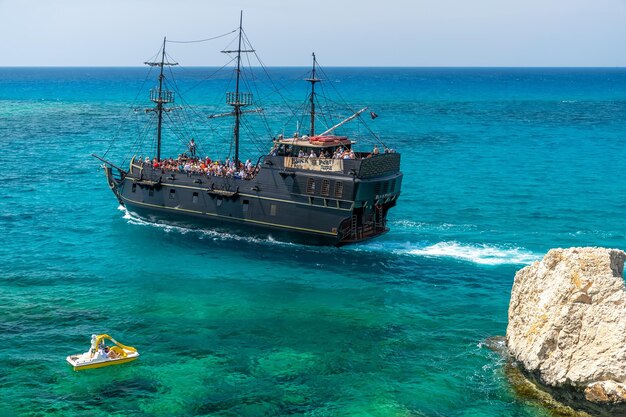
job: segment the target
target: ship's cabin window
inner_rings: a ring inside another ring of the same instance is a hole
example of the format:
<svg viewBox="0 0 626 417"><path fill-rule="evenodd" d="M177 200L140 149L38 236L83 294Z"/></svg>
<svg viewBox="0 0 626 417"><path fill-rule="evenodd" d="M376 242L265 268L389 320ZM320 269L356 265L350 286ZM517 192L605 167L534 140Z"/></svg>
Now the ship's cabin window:
<svg viewBox="0 0 626 417"><path fill-rule="evenodd" d="M307 183L306 192L309 194L314 194L315 192L315 180L312 178L308 178Z"/></svg>
<svg viewBox="0 0 626 417"><path fill-rule="evenodd" d="M169 192L169 199L174 199L175 197L176 190L174 189L170 189Z"/></svg>
<svg viewBox="0 0 626 417"><path fill-rule="evenodd" d="M136 191L136 183L133 183L131 188L131 192L135 193Z"/></svg>
<svg viewBox="0 0 626 417"><path fill-rule="evenodd" d="M192 198L192 202L194 203L198 203L199 197L198 193L197 192L193 192Z"/></svg>
<svg viewBox="0 0 626 417"><path fill-rule="evenodd" d="M330 186L329 180L325 179L322 181L321 190L321 195L325 196L329 196L329 192Z"/></svg>
<svg viewBox="0 0 626 417"><path fill-rule="evenodd" d="M243 212L248 212L249 206L249 200L243 200L242 203L243 208Z"/></svg>
<svg viewBox="0 0 626 417"><path fill-rule="evenodd" d="M336 182L335 183L335 187L334 194L335 198L342 198L343 196L343 183L338 181Z"/></svg>
<svg viewBox="0 0 626 417"><path fill-rule="evenodd" d="M272 203L270 205L270 215L272 216L276 216L277 212L277 205Z"/></svg>

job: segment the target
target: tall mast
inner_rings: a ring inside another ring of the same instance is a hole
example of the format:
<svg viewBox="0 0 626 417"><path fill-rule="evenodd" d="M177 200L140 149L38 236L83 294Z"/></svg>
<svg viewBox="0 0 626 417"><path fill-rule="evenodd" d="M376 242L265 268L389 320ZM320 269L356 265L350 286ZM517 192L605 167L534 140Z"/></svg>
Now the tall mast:
<svg viewBox="0 0 626 417"><path fill-rule="evenodd" d="M254 52L254 50L242 50L242 21L243 11L240 12L240 20L238 42L238 49L234 51L221 51L224 53L230 53L237 52L236 80L235 91L234 93L227 93L227 104L233 106L234 110L235 121L233 135L234 133L235 150L234 163L237 170L239 167L239 151L240 125L241 107L249 105L252 103L252 93L240 93L239 89L241 74L241 54L243 53Z"/></svg>
<svg viewBox="0 0 626 417"><path fill-rule="evenodd" d="M311 77L305 80L311 83L310 108L310 135L311 137L315 136L315 83L322 81L316 78L316 60L315 53L312 53L313 63Z"/></svg>
<svg viewBox="0 0 626 417"><path fill-rule="evenodd" d="M234 107L235 119L234 131L235 151L234 164L235 162L235 169L238 170L239 168L239 138L240 118L241 106L239 98L240 69L241 63L241 54L242 32L242 17L243 11L241 11L240 14L239 36L238 43L237 65L236 74L236 83L235 94L237 98L236 103Z"/></svg>
<svg viewBox="0 0 626 417"><path fill-rule="evenodd" d="M163 71L164 73L165 51L166 37L164 37L163 45L162 50L162 57L160 65L159 86L158 91L157 112L158 116L157 135L157 160L161 161L160 160L161 146L162 124L163 105L162 94L162 88L164 76Z"/></svg>
<svg viewBox="0 0 626 417"><path fill-rule="evenodd" d="M158 119L157 128L157 153L156 158L160 161L161 147L162 126L163 112L166 111L171 111L171 109L165 109L163 105L166 103L170 103L174 102L174 91L163 90L164 72L164 66L170 66L179 65L176 63L165 62L165 53L166 37L164 37L162 49L161 60L160 62L145 62L146 65L153 66L160 66L159 83L157 90L153 89L150 90L150 99L156 104L156 108L147 110L150 111L156 111Z"/></svg>

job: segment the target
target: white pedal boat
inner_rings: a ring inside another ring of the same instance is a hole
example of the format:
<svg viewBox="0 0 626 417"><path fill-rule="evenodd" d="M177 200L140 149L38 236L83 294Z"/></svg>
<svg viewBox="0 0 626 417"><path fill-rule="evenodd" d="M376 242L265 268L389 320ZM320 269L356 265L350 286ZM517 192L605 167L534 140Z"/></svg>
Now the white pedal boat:
<svg viewBox="0 0 626 417"><path fill-rule="evenodd" d="M91 340L91 346L89 351L84 353L67 356L66 361L73 366L73 370L80 370L97 368L130 362L138 358L139 354L135 348L130 346L126 346L116 341L110 336L105 333L100 335L92 335ZM109 340L114 344L111 346L107 346L104 340Z"/></svg>

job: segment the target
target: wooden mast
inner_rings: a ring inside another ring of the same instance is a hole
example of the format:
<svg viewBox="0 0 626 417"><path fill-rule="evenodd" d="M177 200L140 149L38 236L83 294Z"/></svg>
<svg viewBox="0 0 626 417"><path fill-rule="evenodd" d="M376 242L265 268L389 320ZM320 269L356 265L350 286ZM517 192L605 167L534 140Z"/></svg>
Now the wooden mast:
<svg viewBox="0 0 626 417"><path fill-rule="evenodd" d="M322 81L316 78L316 60L315 53L312 53L313 63L311 77L305 80L311 83L310 108L310 135L311 137L315 136L315 83Z"/></svg>
<svg viewBox="0 0 626 417"><path fill-rule="evenodd" d="M237 65L236 74L236 86L235 90L236 102L234 105L235 120L234 131L235 150L235 154L234 161L236 170L239 170L239 140L240 136L239 132L240 126L241 103L239 99L239 93L241 57L242 28L242 17L243 11L241 11L240 14L239 36L238 43Z"/></svg>
<svg viewBox="0 0 626 417"><path fill-rule="evenodd" d="M170 66L179 65L176 63L165 62L165 53L166 37L164 37L160 62L145 62L146 65L153 66L160 66L159 83L157 90L150 90L150 99L156 104L156 108L147 110L150 111L156 111L158 119L157 128L157 152L156 157L160 162L161 148L162 127L163 111L169 111L172 109L165 109L163 105L166 103L170 103L174 102L174 91L163 90L163 83L165 78L164 73L164 68L166 65Z"/></svg>
<svg viewBox="0 0 626 417"><path fill-rule="evenodd" d="M240 20L238 42L238 49L233 51L221 51L224 53L230 53L237 52L237 57L236 78L235 93L227 93L227 104L231 105L234 109L233 113L235 117L234 131L235 153L233 161L237 170L239 169L239 151L240 129L240 117L243 112L241 111L241 107L249 105L252 103L252 93L240 93L241 63L241 54L243 53L254 52L254 50L242 50L242 21L243 11L240 12Z"/></svg>
<svg viewBox="0 0 626 417"><path fill-rule="evenodd" d="M163 72L164 70L165 55L165 51L166 37L164 37L163 45L162 50L162 57L160 65L159 86L158 91L157 112L158 116L157 135L157 160L160 161L161 146L162 124L163 105L162 94L162 88L164 76Z"/></svg>

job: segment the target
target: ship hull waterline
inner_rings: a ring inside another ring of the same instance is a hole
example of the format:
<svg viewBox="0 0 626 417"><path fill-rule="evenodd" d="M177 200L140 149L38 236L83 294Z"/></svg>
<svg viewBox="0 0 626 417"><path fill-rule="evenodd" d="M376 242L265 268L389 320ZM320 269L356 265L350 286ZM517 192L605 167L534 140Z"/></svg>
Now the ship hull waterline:
<svg viewBox="0 0 626 417"><path fill-rule="evenodd" d="M268 225L251 225L240 219L234 218L228 219L211 217L203 214L187 213L183 214L175 212L168 208L148 207L132 202L122 200L122 205L132 214L147 222L155 224L162 224L170 226L201 230L208 230L229 235L245 236L262 239L272 239L282 242L303 244L315 246L334 246L338 247L355 243L363 242L380 236L388 232L388 227L376 234L354 240L342 240L338 235L321 235L316 233L299 230L291 230L285 227Z"/></svg>

